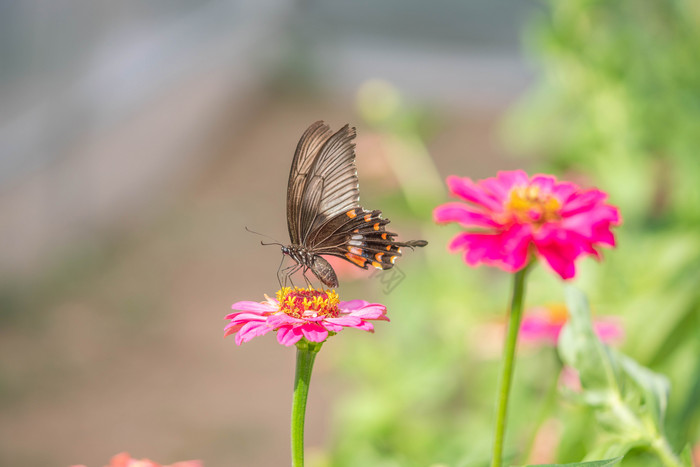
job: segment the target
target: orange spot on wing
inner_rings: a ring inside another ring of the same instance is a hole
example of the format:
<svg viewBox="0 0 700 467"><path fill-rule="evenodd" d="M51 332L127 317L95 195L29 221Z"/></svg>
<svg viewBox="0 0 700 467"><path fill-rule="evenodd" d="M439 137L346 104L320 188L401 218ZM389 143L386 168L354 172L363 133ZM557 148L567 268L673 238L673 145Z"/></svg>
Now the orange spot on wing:
<svg viewBox="0 0 700 467"><path fill-rule="evenodd" d="M353 254L356 255L362 255L363 251L362 248L360 248L352 246L348 246L348 251Z"/></svg>
<svg viewBox="0 0 700 467"><path fill-rule="evenodd" d="M375 223L373 227L375 231L378 231L380 227L380 223L378 222L376 223Z"/></svg>
<svg viewBox="0 0 700 467"><path fill-rule="evenodd" d="M386 250L389 251L391 250L391 245L387 245Z"/></svg>
<svg viewBox="0 0 700 467"><path fill-rule="evenodd" d="M346 252L345 257L352 262L360 267L364 268L365 265L367 260L364 258L356 255L352 253L347 253Z"/></svg>
<svg viewBox="0 0 700 467"><path fill-rule="evenodd" d="M369 223L371 220L371 213L364 216L364 218L365 222Z"/></svg>
<svg viewBox="0 0 700 467"><path fill-rule="evenodd" d="M384 254L385 253L379 252L375 254L375 258L377 261L381 261L381 259Z"/></svg>
<svg viewBox="0 0 700 467"><path fill-rule="evenodd" d="M351 218L355 218L357 216L356 211L357 210L353 209L347 212L346 211L346 215Z"/></svg>
<svg viewBox="0 0 700 467"><path fill-rule="evenodd" d="M381 238L385 240L387 239L387 234L385 231L383 234L382 232Z"/></svg>
<svg viewBox="0 0 700 467"><path fill-rule="evenodd" d="M393 256L390 258L390 262L393 264L395 263L397 256Z"/></svg>
<svg viewBox="0 0 700 467"><path fill-rule="evenodd" d="M375 261L371 263L373 267L377 268L378 269L382 269L382 268L381 264Z"/></svg>

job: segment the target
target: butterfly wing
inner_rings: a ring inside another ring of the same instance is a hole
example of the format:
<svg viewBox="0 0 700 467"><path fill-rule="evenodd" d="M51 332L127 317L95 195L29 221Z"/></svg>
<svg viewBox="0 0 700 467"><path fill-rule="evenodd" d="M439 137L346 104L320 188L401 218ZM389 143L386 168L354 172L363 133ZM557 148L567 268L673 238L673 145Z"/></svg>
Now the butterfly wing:
<svg viewBox="0 0 700 467"><path fill-rule="evenodd" d="M355 129L346 125L334 134L324 122L319 121L311 125L302 136L297 147L290 172L287 199L287 221L292 244L303 246L314 258L305 265L327 286L334 287L338 285L337 278L330 264L318 255L331 255L340 257L364 269L370 266L381 269L390 269L401 252L401 247L423 247L428 243L422 240L404 242L393 241L396 234L386 231L385 226L390 220L381 218L381 210L365 211L359 204L359 188L354 149Z"/></svg>
<svg viewBox="0 0 700 467"><path fill-rule="evenodd" d="M295 152L289 176L287 198L287 220L289 233L292 244L299 245L302 241L302 233L306 231L316 213L318 202L309 199L308 193L316 193L313 187L309 190L309 183L312 167L318 156L323 145L332 135L330 128L321 121L317 121L308 127L300 139ZM316 206L310 206L313 202Z"/></svg>
<svg viewBox="0 0 700 467"><path fill-rule="evenodd" d="M307 240L312 233L328 219L338 214L359 206L359 191L354 149L355 129L346 125L334 134L321 120L311 125L302 136L298 144L293 161L288 185L287 202L287 216L289 233L292 244L308 246Z"/></svg>

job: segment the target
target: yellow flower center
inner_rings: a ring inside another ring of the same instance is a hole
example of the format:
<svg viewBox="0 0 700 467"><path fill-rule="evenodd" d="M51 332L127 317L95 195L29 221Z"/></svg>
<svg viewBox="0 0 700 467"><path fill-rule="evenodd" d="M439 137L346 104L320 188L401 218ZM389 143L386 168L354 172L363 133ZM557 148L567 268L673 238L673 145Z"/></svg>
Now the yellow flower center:
<svg viewBox="0 0 700 467"><path fill-rule="evenodd" d="M336 317L340 314L338 294L332 290L317 290L310 287L308 289L284 287L277 292L277 299L280 305L280 311L295 318Z"/></svg>
<svg viewBox="0 0 700 467"><path fill-rule="evenodd" d="M546 307L547 311L547 317L551 325L564 325L568 320L568 311L565 304L553 304Z"/></svg>
<svg viewBox="0 0 700 467"><path fill-rule="evenodd" d="M561 207L560 201L555 197L548 193L543 193L538 186L526 186L516 187L511 190L509 198L505 205L506 210L512 217L514 221L525 223L533 223L537 225L541 225L547 222L560 220L559 211Z"/></svg>

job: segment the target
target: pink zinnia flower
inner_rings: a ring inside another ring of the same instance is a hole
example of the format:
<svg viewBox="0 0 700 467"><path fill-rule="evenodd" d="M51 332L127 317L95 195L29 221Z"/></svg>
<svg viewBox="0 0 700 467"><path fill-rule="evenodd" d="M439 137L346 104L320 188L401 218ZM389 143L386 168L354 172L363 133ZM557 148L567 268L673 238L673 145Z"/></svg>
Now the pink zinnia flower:
<svg viewBox="0 0 700 467"><path fill-rule="evenodd" d="M232 308L237 311L226 316L231 321L225 328L225 336L236 334L235 341L237 345L275 330L279 343L288 346L296 344L303 337L312 342L323 342L331 334L339 333L344 327L351 327L371 332L375 331L369 320L389 320L386 316L386 307L380 304L359 300L340 302L336 291L295 288L282 288L277 293L277 299L266 298L265 302L241 301L233 304Z"/></svg>
<svg viewBox="0 0 700 467"><path fill-rule="evenodd" d="M565 305L561 304L556 304L545 307L538 307L527 311L524 316L520 328L519 337L523 343L556 345L562 329L568 319L568 313ZM593 326L596 333L602 342L610 343L621 339L624 333L622 326L619 321L611 317L594 319Z"/></svg>
<svg viewBox="0 0 700 467"><path fill-rule="evenodd" d="M555 177L547 175L536 175L531 178L522 170L498 172L496 177L474 183L471 179L451 176L446 179L451 193L467 202L451 202L438 206L434 211L434 220L439 223L457 222L469 230L454 237L449 246L450 251L465 250L464 258L468 265L476 266L481 263L493 265L510 272L515 272L524 268L533 257L542 258L558 274L565 280L575 276L575 262L579 257L588 255L600 258L599 247L615 247L615 239L610 228L621 223L618 208L605 203L608 194L596 189L583 190L571 182L558 182Z"/></svg>
<svg viewBox="0 0 700 467"><path fill-rule="evenodd" d="M197 460L178 462L167 466L159 464L147 459L142 459L140 460L132 458L128 453L124 452L113 456L109 465L104 467L203 467L203 463ZM86 467L82 465L75 465L74 467Z"/></svg>

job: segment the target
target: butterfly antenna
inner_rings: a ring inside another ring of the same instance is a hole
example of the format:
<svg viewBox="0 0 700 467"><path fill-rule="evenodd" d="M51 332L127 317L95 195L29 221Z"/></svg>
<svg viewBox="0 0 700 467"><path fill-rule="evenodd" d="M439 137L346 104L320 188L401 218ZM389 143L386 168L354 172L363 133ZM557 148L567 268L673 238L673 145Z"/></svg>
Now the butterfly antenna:
<svg viewBox="0 0 700 467"><path fill-rule="evenodd" d="M270 243L266 243L262 241L261 240L261 245L267 246L270 245L275 245L284 246L283 244L277 241L273 238L269 236L252 230L245 226L245 230L251 233L265 237L274 241Z"/></svg>

